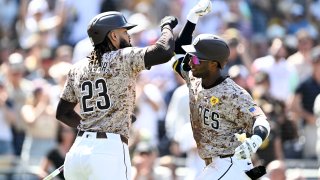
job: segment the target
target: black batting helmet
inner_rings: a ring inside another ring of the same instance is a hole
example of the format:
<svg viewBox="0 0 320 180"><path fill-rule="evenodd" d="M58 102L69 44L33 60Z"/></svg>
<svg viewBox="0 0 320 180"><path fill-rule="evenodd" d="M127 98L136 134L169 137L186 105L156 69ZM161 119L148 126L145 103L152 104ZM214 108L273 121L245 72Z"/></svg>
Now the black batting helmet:
<svg viewBox="0 0 320 180"><path fill-rule="evenodd" d="M226 42L219 37L211 34L201 34L196 37L191 45L185 45L181 47L186 51L186 52L190 54L198 57L199 59L218 62L221 68L223 68L227 62L230 52L229 48Z"/></svg>
<svg viewBox="0 0 320 180"><path fill-rule="evenodd" d="M110 12L105 12L97 15L91 20L88 26L87 32L89 37L91 41L94 46L103 42L107 34L112 30L122 28L130 29L136 26L136 25L128 23L122 13L115 11L108 11Z"/></svg>

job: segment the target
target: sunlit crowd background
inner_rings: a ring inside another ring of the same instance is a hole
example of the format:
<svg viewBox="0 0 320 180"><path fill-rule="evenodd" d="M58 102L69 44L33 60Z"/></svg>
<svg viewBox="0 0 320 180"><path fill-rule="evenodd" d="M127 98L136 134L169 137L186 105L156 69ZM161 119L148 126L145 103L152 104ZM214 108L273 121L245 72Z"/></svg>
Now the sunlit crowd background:
<svg viewBox="0 0 320 180"><path fill-rule="evenodd" d="M73 142L77 131L57 121L55 117L56 106L69 69L75 63L86 57L93 48L87 36L87 24L98 13L112 10L121 11L130 23L139 25L130 31L132 46L142 47L155 43L160 34L159 22L166 14L178 17L179 24L174 31L177 36L185 23L188 11L196 4L197 0L0 0L0 179L41 179L63 164L64 157ZM214 0L211 14L201 18L193 35L201 33L211 33L223 37L227 42L231 50L229 61L223 72L248 91L267 116L272 128L269 138L265 141L253 159L255 165L263 165L267 167L267 173L262 179L319 179L318 171L320 156L320 141L318 137L320 114L320 44L320 0ZM205 167L204 163L198 156L190 125L188 91L184 81L171 70L171 61L141 73L137 81L136 120L132 125L129 143L131 152L133 180L192 180ZM62 173L55 179L63 179Z"/></svg>

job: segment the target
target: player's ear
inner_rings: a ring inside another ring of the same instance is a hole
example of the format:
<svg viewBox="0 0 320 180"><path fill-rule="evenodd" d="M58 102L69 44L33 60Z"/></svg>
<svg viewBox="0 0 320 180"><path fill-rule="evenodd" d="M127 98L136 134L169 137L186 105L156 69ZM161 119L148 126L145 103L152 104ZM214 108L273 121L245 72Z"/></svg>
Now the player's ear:
<svg viewBox="0 0 320 180"><path fill-rule="evenodd" d="M214 61L209 61L209 66L211 67L218 68L219 66L218 62Z"/></svg>
<svg viewBox="0 0 320 180"><path fill-rule="evenodd" d="M116 41L117 39L117 35L115 31L110 31L108 35L109 39L112 41Z"/></svg>

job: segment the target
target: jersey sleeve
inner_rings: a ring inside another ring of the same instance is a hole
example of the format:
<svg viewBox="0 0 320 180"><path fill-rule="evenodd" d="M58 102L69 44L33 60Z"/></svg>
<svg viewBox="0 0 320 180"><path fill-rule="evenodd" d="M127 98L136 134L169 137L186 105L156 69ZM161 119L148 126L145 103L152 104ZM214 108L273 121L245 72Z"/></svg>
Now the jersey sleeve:
<svg viewBox="0 0 320 180"><path fill-rule="evenodd" d="M251 134L252 133L251 131L256 118L259 116L261 116L266 117L264 113L261 109L253 100L249 93L245 92L239 97L238 101L233 101L233 105L232 106L235 111L240 111L236 113L238 118L234 119L237 124L242 124L245 122L239 122L242 121L246 121L245 124L247 124L247 130L249 130Z"/></svg>
<svg viewBox="0 0 320 180"><path fill-rule="evenodd" d="M126 68L131 69L133 73L133 74L137 74L141 71L146 69L145 66L144 58L147 48L142 48L131 47L127 48L124 48L122 52L122 55L124 59L124 62L126 62Z"/></svg>
<svg viewBox="0 0 320 180"><path fill-rule="evenodd" d="M68 74L67 77L67 79L65 83L64 87L60 96L60 98L64 100L69 102L76 103L77 101L77 100L74 89L74 76L73 69L71 69Z"/></svg>
<svg viewBox="0 0 320 180"><path fill-rule="evenodd" d="M185 71L183 59L184 59L184 56L182 55L175 55L175 57L173 58L177 59L173 62L172 67L174 71L175 72L179 74L183 79L187 80L188 76L188 72L190 71L186 70L188 71Z"/></svg>

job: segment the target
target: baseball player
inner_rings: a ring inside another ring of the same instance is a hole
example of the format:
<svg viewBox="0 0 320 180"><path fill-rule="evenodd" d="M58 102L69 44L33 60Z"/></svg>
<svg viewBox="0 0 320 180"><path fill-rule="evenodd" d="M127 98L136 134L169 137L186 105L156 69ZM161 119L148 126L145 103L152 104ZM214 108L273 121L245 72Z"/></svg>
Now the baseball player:
<svg viewBox="0 0 320 180"><path fill-rule="evenodd" d="M203 180L222 179L230 179L245 180L249 178L255 179L259 177L264 173L262 168L253 168L251 157L257 150L264 140L269 135L270 127L265 115L260 108L256 105L248 92L239 86L227 76L221 76L221 70L226 64L230 51L226 42L219 37L211 34L201 34L197 36L191 45L192 34L200 14L190 12L187 18L187 22L176 40L176 53L181 54L186 53L183 57L176 60L173 65L174 70L185 80L189 89L191 123L194 137L196 141L200 157L205 161L206 167L197 179ZM250 138L243 138L242 142L237 140L242 133L250 134ZM203 11L193 11L196 12L205 12ZM205 4L206 0L202 0Z"/></svg>
<svg viewBox="0 0 320 180"><path fill-rule="evenodd" d="M131 47L130 37L126 31L136 26L127 22L125 18L120 12L110 11L98 15L93 18L89 24L87 31L93 45L94 49L89 57L76 63L69 72L67 78L57 109L56 118L66 124L79 130L75 141L67 155L64 164L64 175L66 179L71 180L92 179L97 180L108 179L131 180L131 165L128 148L129 128L131 124L131 120L130 116L133 112L135 105L135 81L139 72L152 66L169 61L174 54L174 42L172 30L177 24L177 18L170 16L163 18L160 25L161 29L161 36L155 44L144 48ZM74 109L79 102L80 108L80 114L76 113Z"/></svg>

